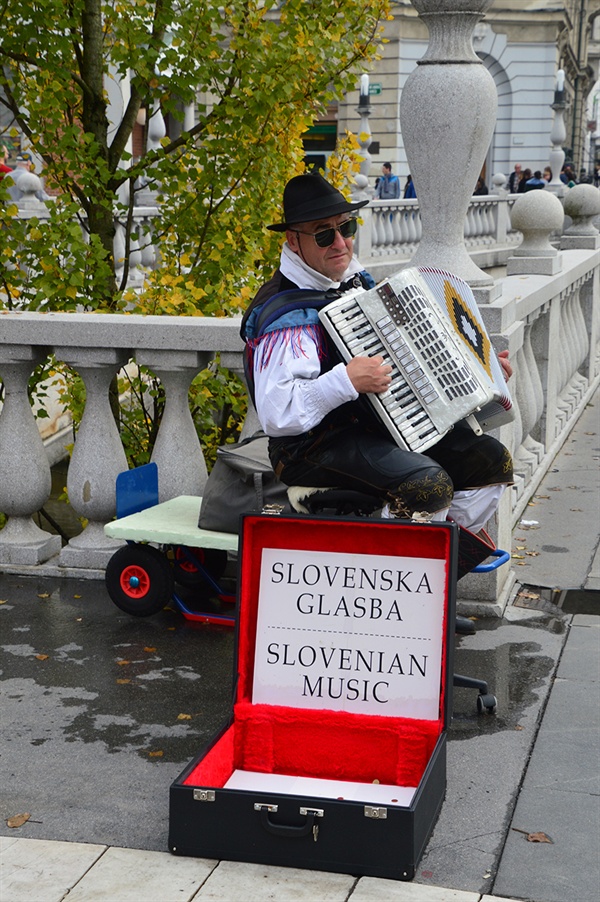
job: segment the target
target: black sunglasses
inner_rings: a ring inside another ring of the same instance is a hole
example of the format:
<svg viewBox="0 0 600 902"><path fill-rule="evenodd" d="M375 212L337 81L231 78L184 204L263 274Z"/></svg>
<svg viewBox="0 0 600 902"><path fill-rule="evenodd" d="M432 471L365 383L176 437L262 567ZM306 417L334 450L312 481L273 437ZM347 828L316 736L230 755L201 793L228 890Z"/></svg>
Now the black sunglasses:
<svg viewBox="0 0 600 902"><path fill-rule="evenodd" d="M324 248L331 246L335 240L336 233L338 230L344 239L352 237L356 234L358 224L356 218L350 218L337 226L319 231L315 233L310 233L294 230L297 234L301 234L313 237L316 243L319 247Z"/></svg>

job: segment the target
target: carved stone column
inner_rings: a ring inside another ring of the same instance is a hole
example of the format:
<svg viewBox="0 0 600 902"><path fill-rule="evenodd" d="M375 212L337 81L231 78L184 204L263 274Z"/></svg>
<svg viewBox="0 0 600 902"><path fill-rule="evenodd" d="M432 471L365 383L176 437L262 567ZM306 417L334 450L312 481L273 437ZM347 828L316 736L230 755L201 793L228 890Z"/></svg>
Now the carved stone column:
<svg viewBox="0 0 600 902"><path fill-rule="evenodd" d="M401 95L400 111L403 137L409 166L418 196L423 230L420 245L410 265L440 266L456 273L474 288L493 287L493 279L473 262L465 247L463 229L470 200L486 156L496 120L497 94L493 79L473 50L472 39L473 29L493 0L411 0L413 5L429 29L430 41L426 53L408 78Z"/></svg>
<svg viewBox="0 0 600 902"><path fill-rule="evenodd" d="M39 510L48 499L51 489L50 467L28 398L27 387L32 371L44 356L29 346L0 346L0 371L5 387L4 403L0 416L0 509L9 519L0 533L0 563L34 565L43 562L60 551L62 539L39 528L34 522L31 515Z"/></svg>
<svg viewBox="0 0 600 902"><path fill-rule="evenodd" d="M109 386L114 375L129 358L128 352L107 348L91 349L78 349L55 347L56 356L74 366L84 382L86 391L85 410L79 427L68 471L67 486L70 503L77 515L87 519L87 525L80 535L72 539L60 554L60 564L65 567L104 568L115 550L121 543L104 536L104 525L116 514L116 476L129 468L109 402Z"/></svg>
<svg viewBox="0 0 600 902"><path fill-rule="evenodd" d="M193 378L209 364L211 354L192 351L153 350L136 353L137 362L150 368L158 375L165 389L165 408L152 455L152 461L157 464L159 476L159 500L162 502L181 495L201 495L207 478L207 470L200 443L191 414L188 399L188 391Z"/></svg>

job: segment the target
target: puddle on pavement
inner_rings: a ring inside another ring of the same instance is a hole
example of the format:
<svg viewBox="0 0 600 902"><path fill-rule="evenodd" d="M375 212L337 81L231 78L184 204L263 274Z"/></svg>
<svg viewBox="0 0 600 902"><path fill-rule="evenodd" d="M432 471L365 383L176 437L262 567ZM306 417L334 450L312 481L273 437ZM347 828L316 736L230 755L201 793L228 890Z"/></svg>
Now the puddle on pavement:
<svg viewBox="0 0 600 902"><path fill-rule="evenodd" d="M529 710L540 704L540 698L547 689L547 681L556 665L555 657L542 653L542 644L536 640L536 631L541 629L547 633L563 634L568 618L563 616L557 618L548 616L531 624L531 641L499 642L497 646L483 649L468 648L468 643L457 638L453 672L487 681L489 693L495 695L498 701L496 714L478 714L477 709L478 689L453 688L453 718L449 733L449 739L468 739L474 736L493 734L501 731L522 729L522 721ZM477 622L477 631L494 631L503 629L503 621L494 622Z"/></svg>

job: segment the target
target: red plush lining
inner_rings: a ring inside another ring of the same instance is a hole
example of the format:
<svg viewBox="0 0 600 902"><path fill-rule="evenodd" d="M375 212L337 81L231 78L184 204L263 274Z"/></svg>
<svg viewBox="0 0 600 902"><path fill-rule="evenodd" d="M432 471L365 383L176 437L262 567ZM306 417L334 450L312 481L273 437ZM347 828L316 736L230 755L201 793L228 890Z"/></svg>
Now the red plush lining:
<svg viewBox="0 0 600 902"><path fill-rule="evenodd" d="M300 709L252 703L252 680L259 594L261 549L295 547L310 550L355 551L366 554L399 554L409 556L450 560L451 532L446 528L428 527L371 521L367 530L363 521L344 521L343 528L332 529L331 521L307 518L246 517L243 525L241 565L239 579L241 588L238 629L238 687L233 724L183 781L185 785L222 788L235 769L250 771L369 783L377 780L381 783L400 786L418 786L444 726L443 701L445 694L445 644L443 654L439 719L432 721L359 714L341 711Z"/></svg>
<svg viewBox="0 0 600 902"><path fill-rule="evenodd" d="M274 706L241 703L235 706L235 723L186 778L185 785L222 787L234 769L359 782L374 782L403 786L418 786L440 734L440 723L436 722L321 710L304 710Z"/></svg>

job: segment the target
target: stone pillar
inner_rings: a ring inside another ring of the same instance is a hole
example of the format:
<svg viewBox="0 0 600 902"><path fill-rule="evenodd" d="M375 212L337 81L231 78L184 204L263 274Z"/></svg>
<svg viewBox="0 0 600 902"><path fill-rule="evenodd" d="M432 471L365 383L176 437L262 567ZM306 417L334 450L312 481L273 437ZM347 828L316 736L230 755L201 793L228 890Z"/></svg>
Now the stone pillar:
<svg viewBox="0 0 600 902"><path fill-rule="evenodd" d="M125 351L106 348L90 349L55 347L56 356L73 366L84 381L86 393L85 410L78 430L68 471L67 488L70 503L77 515L87 519L87 525L80 535L72 539L61 551L60 566L103 569L116 549L122 544L105 536L104 525L114 517L116 512L116 476L129 468L109 401L109 387L114 375L127 361L130 355Z"/></svg>
<svg viewBox="0 0 600 902"><path fill-rule="evenodd" d="M31 515L39 510L47 500L51 491L51 478L50 467L28 397L28 382L34 368L44 356L29 346L0 346L0 371L4 384L4 402L0 415L0 509L9 519L0 533L0 563L34 565L45 561L61 550L61 538L39 528L34 522Z"/></svg>
<svg viewBox="0 0 600 902"><path fill-rule="evenodd" d="M474 288L492 288L494 280L473 262L466 249L463 232L465 219L474 188L484 162L496 122L497 94L493 79L473 50L472 37L474 28L493 0L411 0L413 5L429 29L430 41L427 51L407 80L401 96L400 111L404 143L419 202L422 225L422 238L410 265L438 266L458 274Z"/></svg>

